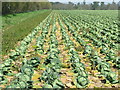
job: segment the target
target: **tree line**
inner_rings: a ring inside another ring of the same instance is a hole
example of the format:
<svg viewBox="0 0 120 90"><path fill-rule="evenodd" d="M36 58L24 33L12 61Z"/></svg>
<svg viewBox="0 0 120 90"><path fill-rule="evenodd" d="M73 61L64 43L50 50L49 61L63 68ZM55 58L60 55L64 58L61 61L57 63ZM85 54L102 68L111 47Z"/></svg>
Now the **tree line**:
<svg viewBox="0 0 120 90"><path fill-rule="evenodd" d="M11 14L20 13L34 11L44 9L50 9L51 7L51 3L47 2L2 2L2 15Z"/></svg>
<svg viewBox="0 0 120 90"><path fill-rule="evenodd" d="M58 2L51 2L52 4L52 9L57 9L70 10L74 9L83 10L118 10L118 8L120 1L119 3L115 3L114 1L111 3L105 4L105 2L100 2L96 1L92 3L87 4L85 1L85 0L84 1L84 2L81 3L79 2L76 4L72 2L68 2L67 4Z"/></svg>
<svg viewBox="0 0 120 90"><path fill-rule="evenodd" d="M73 9L82 10L118 10L120 5L120 1L119 3L115 3L114 1L110 4L111 3L105 4L105 2L98 2L96 1L92 3L87 4L85 1L85 0L83 1L85 2L79 3L79 2L76 4L72 2L65 3L55 2L2 2L2 15L11 14L20 13L34 11L44 9L50 9L57 10L55 9L60 10L60 9L65 10L75 10Z"/></svg>

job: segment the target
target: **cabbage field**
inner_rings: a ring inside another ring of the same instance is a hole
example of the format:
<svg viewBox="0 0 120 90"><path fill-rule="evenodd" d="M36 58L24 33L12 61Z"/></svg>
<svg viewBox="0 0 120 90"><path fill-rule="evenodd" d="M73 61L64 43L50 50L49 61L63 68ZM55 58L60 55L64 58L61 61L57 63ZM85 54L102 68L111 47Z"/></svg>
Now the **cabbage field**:
<svg viewBox="0 0 120 90"><path fill-rule="evenodd" d="M96 11L98 10L93 11L85 10L87 11L71 10L54 10L48 15L46 19L39 24L29 35L15 45L15 49L11 51L8 55L5 56L0 65L0 87L3 88L116 88L120 87L119 83L119 79L120 59L120 52L118 46L120 42L118 27L119 22L118 21L117 11Z"/></svg>

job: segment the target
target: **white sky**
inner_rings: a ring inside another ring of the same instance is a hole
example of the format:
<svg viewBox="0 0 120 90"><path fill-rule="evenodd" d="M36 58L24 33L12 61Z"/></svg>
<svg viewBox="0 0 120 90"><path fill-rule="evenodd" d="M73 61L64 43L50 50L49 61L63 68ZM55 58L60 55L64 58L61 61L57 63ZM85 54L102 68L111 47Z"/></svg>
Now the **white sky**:
<svg viewBox="0 0 120 90"><path fill-rule="evenodd" d="M68 1L75 2L83 2L84 0L48 0L51 2L70 2ZM86 0L84 1L89 2L97 1L102 2L100 1L111 3L113 0ZM114 0L116 2L119 2L120 0Z"/></svg>

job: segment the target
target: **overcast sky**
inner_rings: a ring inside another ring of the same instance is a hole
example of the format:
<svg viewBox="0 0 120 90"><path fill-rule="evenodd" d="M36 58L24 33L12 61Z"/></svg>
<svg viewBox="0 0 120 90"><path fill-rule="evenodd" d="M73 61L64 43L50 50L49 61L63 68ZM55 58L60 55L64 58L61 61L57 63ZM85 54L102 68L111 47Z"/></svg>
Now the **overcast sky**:
<svg viewBox="0 0 120 90"><path fill-rule="evenodd" d="M68 1L75 2L83 2L84 0L48 0L51 2L70 2ZM87 2L99 1L99 2L103 1L109 3L111 3L113 0L85 0ZM116 2L119 2L120 0L114 0Z"/></svg>

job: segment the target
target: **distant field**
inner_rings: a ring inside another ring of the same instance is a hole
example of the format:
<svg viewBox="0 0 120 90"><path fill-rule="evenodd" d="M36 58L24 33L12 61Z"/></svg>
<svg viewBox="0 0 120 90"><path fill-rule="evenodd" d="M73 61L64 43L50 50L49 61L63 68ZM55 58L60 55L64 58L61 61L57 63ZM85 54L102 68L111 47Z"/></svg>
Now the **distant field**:
<svg viewBox="0 0 120 90"><path fill-rule="evenodd" d="M46 16L47 16L52 12L49 10L39 10L41 11L37 11L25 13L21 13L13 15L9 15L5 16L2 17L2 27L3 33L2 37L3 39L2 46L2 50L3 54L7 54L5 53L9 52L9 50L14 48L13 46L19 41L20 41L32 31L40 22L46 18Z"/></svg>

